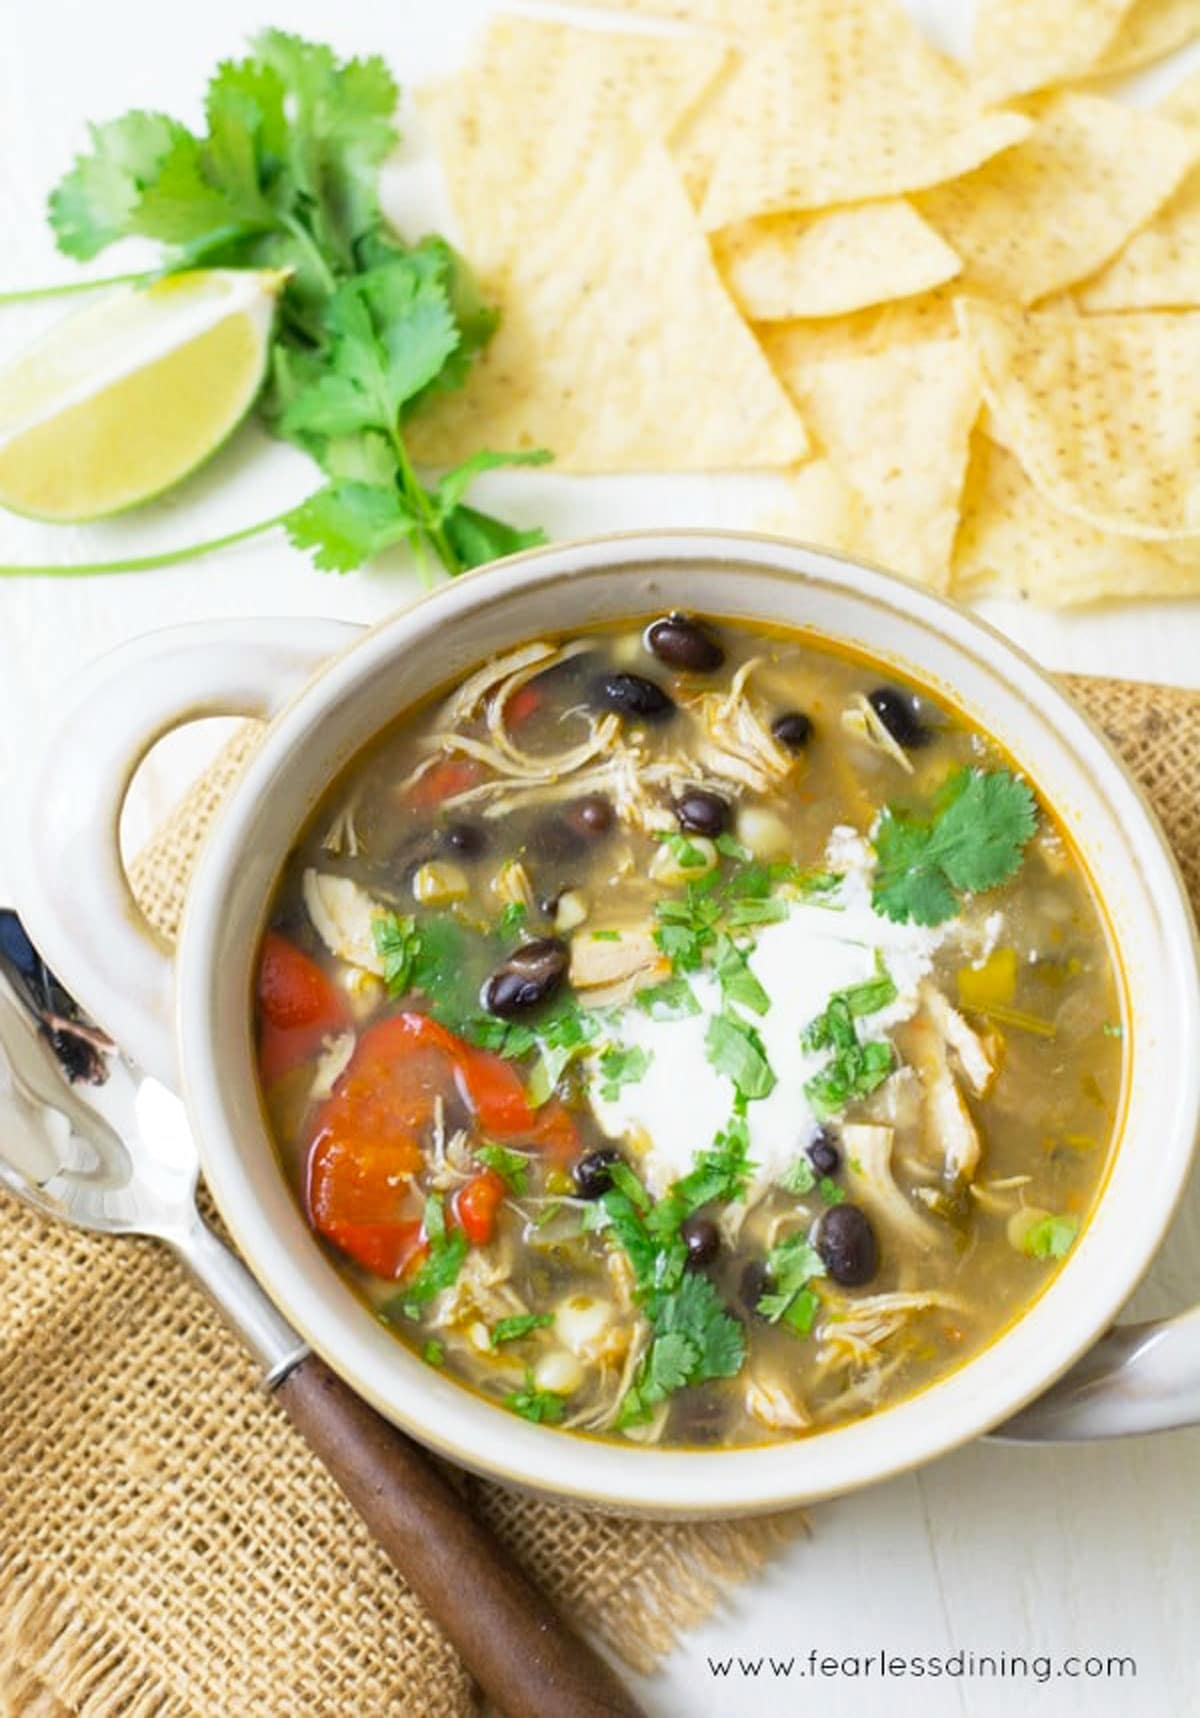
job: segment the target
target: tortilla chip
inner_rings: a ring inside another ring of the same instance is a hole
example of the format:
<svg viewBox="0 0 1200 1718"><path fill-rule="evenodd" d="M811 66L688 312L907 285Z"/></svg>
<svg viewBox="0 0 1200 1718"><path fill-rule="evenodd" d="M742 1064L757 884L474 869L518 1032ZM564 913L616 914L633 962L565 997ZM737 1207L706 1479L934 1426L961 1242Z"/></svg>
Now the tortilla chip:
<svg viewBox="0 0 1200 1718"><path fill-rule="evenodd" d="M1195 0L1134 0L1134 4L1127 9L1121 25L1095 69L1101 75L1123 74L1164 57L1200 35L1200 13Z"/></svg>
<svg viewBox="0 0 1200 1718"><path fill-rule="evenodd" d="M918 210L963 259L962 284L999 298L1028 305L1097 271L1175 191L1196 157L1190 134L1148 112L1089 95L1065 94L1048 101L1029 137L967 176L924 193L915 200Z"/></svg>
<svg viewBox="0 0 1200 1718"><path fill-rule="evenodd" d="M591 187L569 205L537 246L530 246L513 262L500 327L463 389L426 406L408 430L415 457L433 464L454 463L482 444L506 449L547 445L562 469L577 471L693 470L785 466L803 457L808 447L804 426L720 280L706 240L669 158L661 147L651 145L636 170L617 190Z"/></svg>
<svg viewBox="0 0 1200 1718"><path fill-rule="evenodd" d="M1183 557L1184 543L1151 543L1103 532L1053 509L1030 483L1016 458L978 432L973 441L962 507L962 519L953 557L952 592L967 600L985 594L1008 594L1051 607L1080 605L1110 598L1184 596L1200 593L1200 537L1190 543L1191 564Z"/></svg>
<svg viewBox="0 0 1200 1718"><path fill-rule="evenodd" d="M612 188L628 174L646 142L668 137L724 67L730 49L715 37L607 33L518 16L500 16L488 27L468 68L427 95L425 102L466 248L479 272L497 281L518 253L555 223L567 203L582 190Z"/></svg>
<svg viewBox="0 0 1200 1718"><path fill-rule="evenodd" d="M851 8L842 0L811 0L797 9L787 32L755 40L732 83L715 163L702 206L703 223L713 231L758 216L816 209L906 193L964 173L1028 133L1030 121L1014 113L981 113L960 74L929 46L909 18L890 0L868 0Z"/></svg>
<svg viewBox="0 0 1200 1718"><path fill-rule="evenodd" d="M788 477L789 492L786 502L760 521L760 530L861 559L868 559L866 512L861 496L828 458L817 458L800 467Z"/></svg>
<svg viewBox="0 0 1200 1718"><path fill-rule="evenodd" d="M1200 68L1172 88L1157 104L1155 110L1160 116L1200 134Z"/></svg>
<svg viewBox="0 0 1200 1718"><path fill-rule="evenodd" d="M1135 0L1021 0L980 0L975 23L972 58L975 86L982 100L999 101L1092 74L1114 41Z"/></svg>
<svg viewBox="0 0 1200 1718"><path fill-rule="evenodd" d="M833 358L870 355L897 345L909 345L924 341L956 338L958 332L953 288L939 288L932 291L839 317L759 324L755 331L774 371L784 379L801 373L805 365Z"/></svg>
<svg viewBox="0 0 1200 1718"><path fill-rule="evenodd" d="M970 435L980 404L979 385L961 339L894 346L877 353L808 364L783 378L802 409L808 426L842 480L860 499L862 514L853 542L834 543L940 590L947 587ZM842 517L851 520L854 511L843 504Z"/></svg>
<svg viewBox="0 0 1200 1718"><path fill-rule="evenodd" d="M1081 287L1077 297L1083 309L1089 312L1120 309L1181 308L1200 306L1200 71L1177 87L1154 110L1185 130L1196 146L1196 162L1175 192L1145 229L1133 236L1109 266Z"/></svg>
<svg viewBox="0 0 1200 1718"><path fill-rule="evenodd" d="M1149 226L1134 236L1111 264L1078 291L1078 302L1086 312L1200 307L1200 170L1195 168Z"/></svg>
<svg viewBox="0 0 1200 1718"><path fill-rule="evenodd" d="M747 317L759 321L843 315L870 305L923 292L955 277L961 269L959 258L902 198L803 216L775 216L726 229L715 242L715 253L725 278Z"/></svg>
<svg viewBox="0 0 1200 1718"><path fill-rule="evenodd" d="M1050 505L1101 530L1149 540L1194 536L1200 527L1200 312L1090 316L1029 314L977 300L959 300L960 325L979 366L985 397L1003 442L1015 453L1029 478Z"/></svg>

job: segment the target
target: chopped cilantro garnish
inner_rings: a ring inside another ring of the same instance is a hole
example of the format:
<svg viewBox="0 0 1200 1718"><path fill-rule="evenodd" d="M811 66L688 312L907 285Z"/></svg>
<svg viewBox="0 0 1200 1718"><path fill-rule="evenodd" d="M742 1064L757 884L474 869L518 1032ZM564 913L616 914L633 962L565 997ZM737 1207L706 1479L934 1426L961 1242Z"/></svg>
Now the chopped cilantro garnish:
<svg viewBox="0 0 1200 1718"><path fill-rule="evenodd" d="M815 871L794 872L789 880L803 899L821 899L837 892L843 881L843 877L837 872Z"/></svg>
<svg viewBox="0 0 1200 1718"><path fill-rule="evenodd" d="M829 1176L825 1175L820 1178L818 1189L822 1200L828 1205L837 1205L845 1201L846 1194L843 1188Z"/></svg>
<svg viewBox="0 0 1200 1718"><path fill-rule="evenodd" d="M401 1292L382 1305L381 1310L385 1317L392 1318L399 1314L408 1319L418 1319L422 1307L453 1284L469 1249L467 1237L461 1229L447 1230L443 1203L440 1195L430 1193L425 1202L423 1222L424 1235L428 1250L426 1258L414 1277Z"/></svg>
<svg viewBox="0 0 1200 1718"><path fill-rule="evenodd" d="M932 818L926 821L890 806L882 814L874 839L877 861L872 898L876 911L895 921L934 926L956 915L960 892L978 893L999 885L1014 874L1037 824L1036 798L1028 785L1008 770L984 771L965 767L951 779Z"/></svg>
<svg viewBox="0 0 1200 1718"><path fill-rule="evenodd" d="M551 1200L534 1219L533 1226L535 1230L539 1230L547 1226L562 1209L562 1200Z"/></svg>
<svg viewBox="0 0 1200 1718"><path fill-rule="evenodd" d="M556 1393L540 1390L536 1387L532 1370L526 1370L524 1388L510 1393L504 1398L504 1404L509 1410L534 1423L558 1424L563 1419L566 1405L564 1397Z"/></svg>
<svg viewBox="0 0 1200 1718"><path fill-rule="evenodd" d="M804 1090L818 1120L827 1120L842 1113L852 1102L869 1095L889 1076L896 1064L895 1053L890 1043L880 1039L860 1045L856 1040L854 1045L838 1051L821 1071L805 1082Z"/></svg>
<svg viewBox="0 0 1200 1718"><path fill-rule="evenodd" d="M806 1157L799 1155L779 1179L779 1185L785 1190L797 1195L802 1195L811 1191L816 1183L816 1177L811 1165Z"/></svg>
<svg viewBox="0 0 1200 1718"><path fill-rule="evenodd" d="M414 917L390 912L377 913L372 920L372 933L375 946L384 963L383 978L392 997L404 994L411 986L415 964L421 952L422 940Z"/></svg>
<svg viewBox="0 0 1200 1718"><path fill-rule="evenodd" d="M654 1020L674 1020L696 1015L700 1012L700 1007L687 980L682 977L673 977L659 984L642 989L636 993L636 1004Z"/></svg>
<svg viewBox="0 0 1200 1718"><path fill-rule="evenodd" d="M1078 1219L1068 1215L1048 1215L1027 1230L1021 1246L1028 1256L1038 1259L1057 1260L1065 1256L1075 1239L1079 1228Z"/></svg>
<svg viewBox="0 0 1200 1718"><path fill-rule="evenodd" d="M727 917L729 925L735 928L783 921L788 915L788 904L781 899L769 897L764 899L747 898L734 901L730 906Z"/></svg>
<svg viewBox="0 0 1200 1718"><path fill-rule="evenodd" d="M749 967L746 955L730 938L722 935L717 941L714 968L725 1002L738 1004L760 1015L765 1014L770 1006L770 998Z"/></svg>
<svg viewBox="0 0 1200 1718"><path fill-rule="evenodd" d="M535 1330L547 1327L554 1322L551 1314L519 1314L500 1319L492 1329L490 1335L490 1344L494 1349L504 1343L523 1339Z"/></svg>
<svg viewBox="0 0 1200 1718"><path fill-rule="evenodd" d="M528 908L523 901L511 901L505 905L500 917L500 932L505 937L517 937L524 929L528 916Z"/></svg>
<svg viewBox="0 0 1200 1718"><path fill-rule="evenodd" d="M776 1084L776 1077L767 1059L760 1034L755 1027L726 1010L709 1021L705 1042L708 1059L714 1068L733 1082L736 1091L745 1099L760 1099L768 1095Z"/></svg>
<svg viewBox="0 0 1200 1718"><path fill-rule="evenodd" d="M436 1367L443 1366L445 1355L443 1344L435 1339L431 1339L424 1344L422 1351L422 1357L427 1364Z"/></svg>
<svg viewBox="0 0 1200 1718"><path fill-rule="evenodd" d="M1105 1036L1116 1039L1122 1039L1124 1036L1123 1026L1119 1023L1113 1023L1109 1022L1104 1024L1102 1029Z"/></svg>
<svg viewBox="0 0 1200 1718"><path fill-rule="evenodd" d="M727 1312L711 1280L701 1275L686 1275L669 1291L655 1294L647 1308L655 1336L619 1409L617 1426L624 1427L647 1422L657 1405L676 1390L714 1378L734 1376L745 1359L745 1340L742 1325Z"/></svg>
<svg viewBox="0 0 1200 1718"><path fill-rule="evenodd" d="M620 943L621 939L621 932L615 928L593 930L590 935L592 941Z"/></svg>
<svg viewBox="0 0 1200 1718"><path fill-rule="evenodd" d="M749 1136L745 1115L737 1110L726 1127L717 1133L711 1147L698 1153L691 1171L675 1183L649 1213L646 1222L647 1229L667 1248L677 1241L682 1223L702 1206L716 1202L726 1203L742 1197L755 1167L749 1160Z"/></svg>
<svg viewBox="0 0 1200 1718"><path fill-rule="evenodd" d="M528 1163L526 1158L517 1152L498 1144L485 1144L476 1148L475 1155L478 1160L499 1175L511 1192L519 1197L526 1193L528 1186Z"/></svg>
<svg viewBox="0 0 1200 1718"><path fill-rule="evenodd" d="M627 1084L635 1083L643 1078L650 1065L652 1055L640 1046L626 1047L611 1045L602 1050L599 1060L599 1070L601 1079L600 1094L603 1099L612 1101L619 1097L621 1089Z"/></svg>
<svg viewBox="0 0 1200 1718"><path fill-rule="evenodd" d="M884 1039L860 1043L855 1020L887 1007L897 997L896 985L880 963L876 977L833 994L822 1013L811 1022L802 1035L802 1045L809 1051L827 1049L833 1052L824 1067L806 1082L804 1089L819 1120L841 1113L851 1102L870 1094L895 1067L895 1052Z"/></svg>
<svg viewBox="0 0 1200 1718"><path fill-rule="evenodd" d="M772 1323L784 1322L798 1333L806 1335L811 1328L819 1302L809 1286L811 1279L825 1275L825 1268L817 1251L803 1236L794 1235L774 1246L767 1255L766 1264L774 1288L759 1298L756 1309L760 1316Z"/></svg>
<svg viewBox="0 0 1200 1718"><path fill-rule="evenodd" d="M687 835L677 832L666 832L659 835L658 839L671 853L679 867L684 870L703 870L709 863L709 859L704 850L688 839Z"/></svg>
<svg viewBox="0 0 1200 1718"><path fill-rule="evenodd" d="M737 840L732 834L725 832L717 837L715 843L718 852L723 856L744 863L750 862L752 858L752 852Z"/></svg>

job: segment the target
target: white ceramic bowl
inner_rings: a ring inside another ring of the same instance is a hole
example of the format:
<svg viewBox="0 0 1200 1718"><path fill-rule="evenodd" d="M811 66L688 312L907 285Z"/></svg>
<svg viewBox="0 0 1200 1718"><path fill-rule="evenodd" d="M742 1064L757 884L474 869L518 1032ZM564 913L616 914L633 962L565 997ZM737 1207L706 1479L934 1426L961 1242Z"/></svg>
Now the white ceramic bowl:
<svg viewBox="0 0 1200 1718"><path fill-rule="evenodd" d="M42 952L83 1002L145 1066L183 1089L210 1188L243 1254L272 1297L324 1358L384 1414L451 1459L522 1486L618 1509L694 1516L768 1510L846 1490L920 1463L1006 1420L1066 1370L1111 1323L1152 1259L1183 1187L1200 1118L1200 991L1193 925L1180 879L1155 821L1107 745L1066 696L1019 652L962 610L880 572L775 540L700 532L659 532L570 544L525 555L457 581L367 633L338 623L259 621L180 628L141 640L97 664L32 779L17 904ZM255 1078L249 998L257 943L283 858L335 773L405 707L489 657L543 632L676 607L794 626L856 645L932 689L997 738L1060 813L1078 845L1106 910L1126 994L1126 1100L1118 1145L1099 1205L1065 1265L1038 1301L982 1354L922 1393L870 1418L787 1445L729 1452L664 1450L583 1439L529 1424L467 1392L419 1361L378 1324L328 1263L285 1185L263 1123ZM198 864L175 961L157 946L134 909L116 853L116 815L135 764L161 732L195 716L228 711L272 717L265 741L214 826Z"/></svg>

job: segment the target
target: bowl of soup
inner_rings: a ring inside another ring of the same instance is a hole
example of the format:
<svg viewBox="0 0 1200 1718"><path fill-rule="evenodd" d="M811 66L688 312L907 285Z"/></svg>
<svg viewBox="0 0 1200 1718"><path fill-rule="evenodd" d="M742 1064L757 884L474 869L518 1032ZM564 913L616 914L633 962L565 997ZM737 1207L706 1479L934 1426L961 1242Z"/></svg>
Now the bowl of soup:
<svg viewBox="0 0 1200 1718"><path fill-rule="evenodd" d="M249 1263L320 1353L385 1414L455 1460L513 1483L607 1507L695 1515L780 1507L882 1478L978 1435L1035 1397L1109 1325L1154 1254L1187 1172L1200 1107L1193 1049L1200 1024L1194 932L1177 874L1153 818L1098 734L1030 661L965 613L879 572L775 541L697 533L653 533L544 550L458 581L362 637L257 621L163 636L89 694L96 732L124 760L175 712L228 708L274 714L264 742L218 821L199 863L174 974L126 917L127 958L63 959L51 926L34 925L84 999L186 1093L211 1188ZM153 987L171 992L175 1042L147 1017Z"/></svg>

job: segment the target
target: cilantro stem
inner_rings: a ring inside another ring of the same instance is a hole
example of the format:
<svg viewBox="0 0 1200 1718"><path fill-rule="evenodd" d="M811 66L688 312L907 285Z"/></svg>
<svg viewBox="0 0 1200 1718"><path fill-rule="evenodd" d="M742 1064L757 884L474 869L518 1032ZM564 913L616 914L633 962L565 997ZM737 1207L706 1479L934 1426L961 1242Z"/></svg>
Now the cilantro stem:
<svg viewBox="0 0 1200 1718"><path fill-rule="evenodd" d="M0 293L0 306L96 291L120 285L153 280L163 272L158 268L81 281L76 281Z"/></svg>
<svg viewBox="0 0 1200 1718"><path fill-rule="evenodd" d="M147 556L100 562L61 564L0 565L0 576L51 576L72 577L149 571L199 558L285 524L291 510L216 538Z"/></svg>
<svg viewBox="0 0 1200 1718"><path fill-rule="evenodd" d="M404 495L423 522L425 531L432 541L444 567L453 576L463 571L462 565L434 512L427 492L413 470L402 435L394 425L389 434L397 459Z"/></svg>
<svg viewBox="0 0 1200 1718"><path fill-rule="evenodd" d="M337 278L329 266L312 236L296 217L286 213L281 215L281 225L289 232L306 254L320 278L325 289L331 294L336 291L338 283Z"/></svg>

